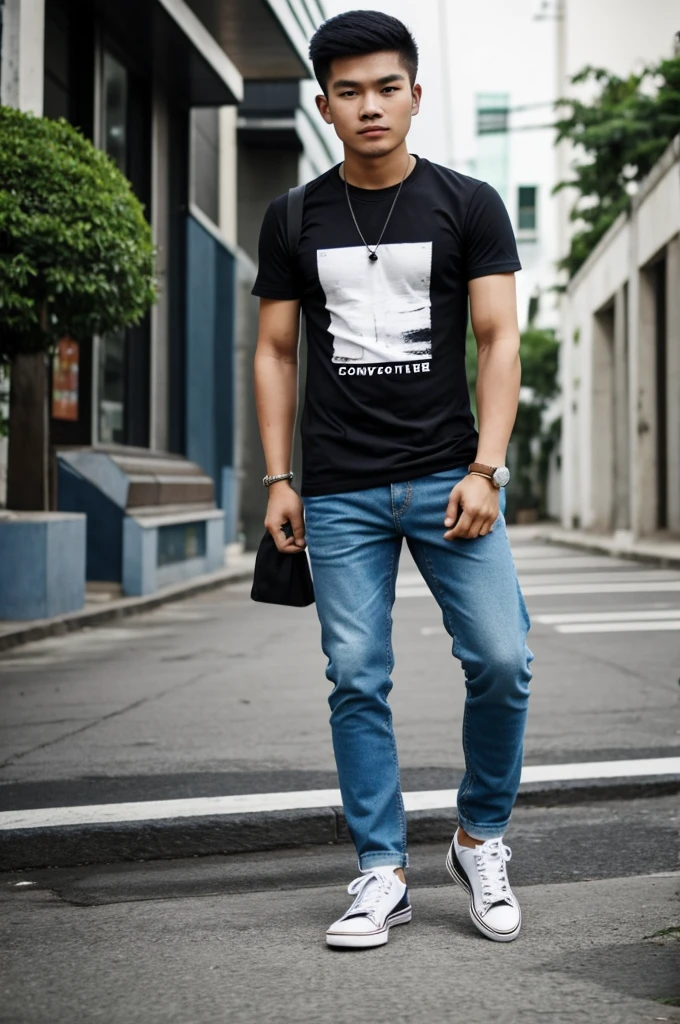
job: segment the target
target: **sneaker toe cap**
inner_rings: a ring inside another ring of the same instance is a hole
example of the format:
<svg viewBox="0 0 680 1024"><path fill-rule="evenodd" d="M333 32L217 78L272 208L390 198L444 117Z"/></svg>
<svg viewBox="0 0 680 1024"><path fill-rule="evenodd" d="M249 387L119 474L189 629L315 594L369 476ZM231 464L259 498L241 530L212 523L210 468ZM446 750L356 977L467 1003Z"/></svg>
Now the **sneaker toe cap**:
<svg viewBox="0 0 680 1024"><path fill-rule="evenodd" d="M328 930L328 934L334 934L338 935L349 934L367 934L375 931L376 927L375 923L367 917L357 916L345 920L341 919L332 924Z"/></svg>
<svg viewBox="0 0 680 1024"><path fill-rule="evenodd" d="M484 920L488 927L500 933L511 933L517 928L520 922L520 912L518 907L512 906L506 904L492 907L484 916Z"/></svg>

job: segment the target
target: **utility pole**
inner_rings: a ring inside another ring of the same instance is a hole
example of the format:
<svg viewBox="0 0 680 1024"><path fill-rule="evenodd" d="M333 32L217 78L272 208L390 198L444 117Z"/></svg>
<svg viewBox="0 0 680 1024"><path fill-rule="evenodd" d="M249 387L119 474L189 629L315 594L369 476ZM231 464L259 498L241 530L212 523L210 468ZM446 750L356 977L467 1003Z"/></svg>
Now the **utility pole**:
<svg viewBox="0 0 680 1024"><path fill-rule="evenodd" d="M44 32L45 0L4 0L0 4L1 32L0 85L0 102L4 105L41 115L43 111L44 55Z"/></svg>
<svg viewBox="0 0 680 1024"><path fill-rule="evenodd" d="M443 111L445 147L446 158L445 162L448 167L453 168L454 161L453 148L453 128L451 108L452 102L452 90L450 70L449 38L447 8L451 0L438 0L438 11L440 46L440 58L442 82L442 93L444 98Z"/></svg>

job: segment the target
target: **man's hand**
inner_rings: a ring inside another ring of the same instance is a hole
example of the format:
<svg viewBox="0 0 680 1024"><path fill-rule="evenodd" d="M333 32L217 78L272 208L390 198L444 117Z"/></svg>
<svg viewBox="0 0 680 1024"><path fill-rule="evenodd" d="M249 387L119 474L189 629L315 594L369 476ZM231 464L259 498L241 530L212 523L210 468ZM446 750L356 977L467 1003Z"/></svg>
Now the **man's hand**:
<svg viewBox="0 0 680 1024"><path fill-rule="evenodd" d="M280 481L269 486L268 504L265 520L265 526L273 538L279 551L290 554L299 553L305 549L305 536L303 506L300 497L287 481ZM282 528L286 522L290 522L293 532L292 536L287 537Z"/></svg>
<svg viewBox="0 0 680 1024"><path fill-rule="evenodd" d="M443 535L446 540L473 539L484 536L490 532L499 514L499 491L489 479L475 475L468 475L454 487L450 495L444 524L448 531Z"/></svg>

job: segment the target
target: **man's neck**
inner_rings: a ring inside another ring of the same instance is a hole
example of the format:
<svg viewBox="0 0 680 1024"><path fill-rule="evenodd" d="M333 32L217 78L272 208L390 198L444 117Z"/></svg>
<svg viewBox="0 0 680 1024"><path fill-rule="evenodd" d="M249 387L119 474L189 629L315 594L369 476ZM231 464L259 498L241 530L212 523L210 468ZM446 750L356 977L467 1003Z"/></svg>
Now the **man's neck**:
<svg viewBox="0 0 680 1024"><path fill-rule="evenodd" d="M341 175L353 186L366 189L380 189L389 187L400 183L406 172L411 173L415 165L415 159L409 156L405 141L399 148L383 157L368 159L359 156L355 153L345 151L345 159L340 171Z"/></svg>

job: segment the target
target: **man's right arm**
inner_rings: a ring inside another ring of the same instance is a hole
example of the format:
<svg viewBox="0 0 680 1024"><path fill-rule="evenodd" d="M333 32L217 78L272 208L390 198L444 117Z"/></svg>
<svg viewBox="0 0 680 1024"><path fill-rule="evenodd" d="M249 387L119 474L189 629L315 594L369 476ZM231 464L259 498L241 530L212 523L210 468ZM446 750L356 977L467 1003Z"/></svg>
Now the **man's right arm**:
<svg viewBox="0 0 680 1024"><path fill-rule="evenodd" d="M260 299L258 340L255 358L255 390L258 417L268 476L290 472L297 405L298 371L298 348L300 313L300 300ZM271 484L268 490L268 503L265 524L280 551L293 554L305 548L302 500L287 480ZM292 524L293 536L287 539L281 528L287 520Z"/></svg>

